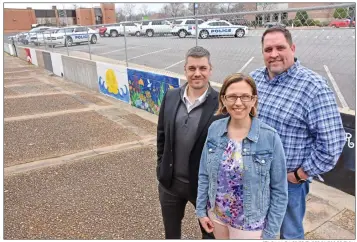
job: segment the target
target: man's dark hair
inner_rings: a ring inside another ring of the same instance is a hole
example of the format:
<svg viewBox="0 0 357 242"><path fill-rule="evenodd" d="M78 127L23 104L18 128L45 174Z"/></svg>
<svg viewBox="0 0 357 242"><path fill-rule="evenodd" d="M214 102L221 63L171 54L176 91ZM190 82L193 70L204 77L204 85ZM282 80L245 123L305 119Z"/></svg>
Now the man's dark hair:
<svg viewBox="0 0 357 242"><path fill-rule="evenodd" d="M264 39L266 35L266 34L271 33L278 32L282 33L285 37L285 38L289 44L291 46L293 43L291 34L288 29L284 28L280 26L276 26L266 29L262 36L261 41L262 46L264 43Z"/></svg>
<svg viewBox="0 0 357 242"><path fill-rule="evenodd" d="M207 57L209 63L211 66L210 56L210 52L206 49L200 46L195 46L188 50L187 54L186 52L185 64L186 66L188 57L192 57L197 58Z"/></svg>

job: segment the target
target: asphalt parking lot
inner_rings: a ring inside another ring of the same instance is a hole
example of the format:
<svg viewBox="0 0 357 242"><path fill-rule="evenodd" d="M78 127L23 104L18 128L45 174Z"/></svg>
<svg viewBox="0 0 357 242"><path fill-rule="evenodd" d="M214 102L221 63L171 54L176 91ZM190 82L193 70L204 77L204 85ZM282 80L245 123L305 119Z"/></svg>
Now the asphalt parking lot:
<svg viewBox="0 0 357 242"><path fill-rule="evenodd" d="M300 60L302 64L325 77L333 90L334 90L339 107L355 110L356 95L355 97L356 88L355 79L356 75L355 34L355 29L319 29L291 30L294 42L296 45L296 57ZM154 68L167 70L183 75L184 58L186 51L191 47L196 45L196 40L193 36L182 39L178 37L169 35L165 36L145 37L147 36L137 37L129 36L125 38L123 36L115 38L106 37L99 39L97 44L89 46L92 54L118 60L128 60L130 68L130 63L138 64ZM211 53L212 63L214 67L212 81L222 83L225 77L229 74L240 71L248 73L264 65L261 53L261 36L264 30L250 30L247 36L240 38L222 38L198 39L198 44L208 49ZM87 43L67 48L58 46L53 49L47 47L47 50L53 51L65 54L72 51L90 52ZM37 47L44 49L44 46Z"/></svg>

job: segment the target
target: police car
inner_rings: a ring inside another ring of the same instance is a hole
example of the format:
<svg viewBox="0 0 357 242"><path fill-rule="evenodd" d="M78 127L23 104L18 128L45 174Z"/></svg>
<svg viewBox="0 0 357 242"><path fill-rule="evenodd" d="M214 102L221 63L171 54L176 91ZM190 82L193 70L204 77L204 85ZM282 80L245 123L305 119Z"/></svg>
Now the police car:
<svg viewBox="0 0 357 242"><path fill-rule="evenodd" d="M216 36L232 36L236 37L241 38L247 34L248 34L248 28L247 26L239 25L234 25L224 20L210 20L208 21L203 23L199 25L198 26L198 34L199 38L205 39L211 36L211 37ZM190 31L192 35L196 35L196 30L194 25Z"/></svg>
<svg viewBox="0 0 357 242"><path fill-rule="evenodd" d="M59 45L68 46L72 46L73 44L88 43L88 36L89 38L89 42L92 44L96 44L99 37L99 36L98 32L90 28L81 26L77 26L73 27L68 27L62 28L58 30L54 33L51 33L51 36L47 35L46 38L47 44L53 46Z"/></svg>
<svg viewBox="0 0 357 242"><path fill-rule="evenodd" d="M38 36L42 35L45 30L50 29L50 27L38 27L31 29L26 35L26 42L27 44L31 43L35 43L37 41L38 37Z"/></svg>

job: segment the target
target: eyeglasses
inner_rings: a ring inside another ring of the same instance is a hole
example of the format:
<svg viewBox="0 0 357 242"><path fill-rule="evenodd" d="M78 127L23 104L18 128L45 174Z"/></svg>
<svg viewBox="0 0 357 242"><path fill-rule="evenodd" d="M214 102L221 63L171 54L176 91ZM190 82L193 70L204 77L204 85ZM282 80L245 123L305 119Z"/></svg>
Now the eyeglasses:
<svg viewBox="0 0 357 242"><path fill-rule="evenodd" d="M249 102L253 100L256 96L255 95L251 95L245 94L241 96L233 95L224 95L225 100L230 103L235 103L239 97L242 103L243 102Z"/></svg>

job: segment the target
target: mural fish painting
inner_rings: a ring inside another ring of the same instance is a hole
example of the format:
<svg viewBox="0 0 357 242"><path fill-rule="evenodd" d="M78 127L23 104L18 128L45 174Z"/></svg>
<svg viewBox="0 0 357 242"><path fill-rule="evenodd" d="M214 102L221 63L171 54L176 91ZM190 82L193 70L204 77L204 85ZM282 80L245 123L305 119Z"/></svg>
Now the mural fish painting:
<svg viewBox="0 0 357 242"><path fill-rule="evenodd" d="M98 78L99 85L100 91L104 94L126 102L129 103L130 101L128 86L126 85L121 86L123 87L119 87L119 86L115 73L113 69L107 69L105 73L105 81L100 75Z"/></svg>
<svg viewBox="0 0 357 242"><path fill-rule="evenodd" d="M130 69L128 69L128 76L129 88L130 92L131 104L136 107L158 115L161 104L164 96L167 90L173 88L179 87L179 79L177 78L167 76L158 74L141 71Z"/></svg>

